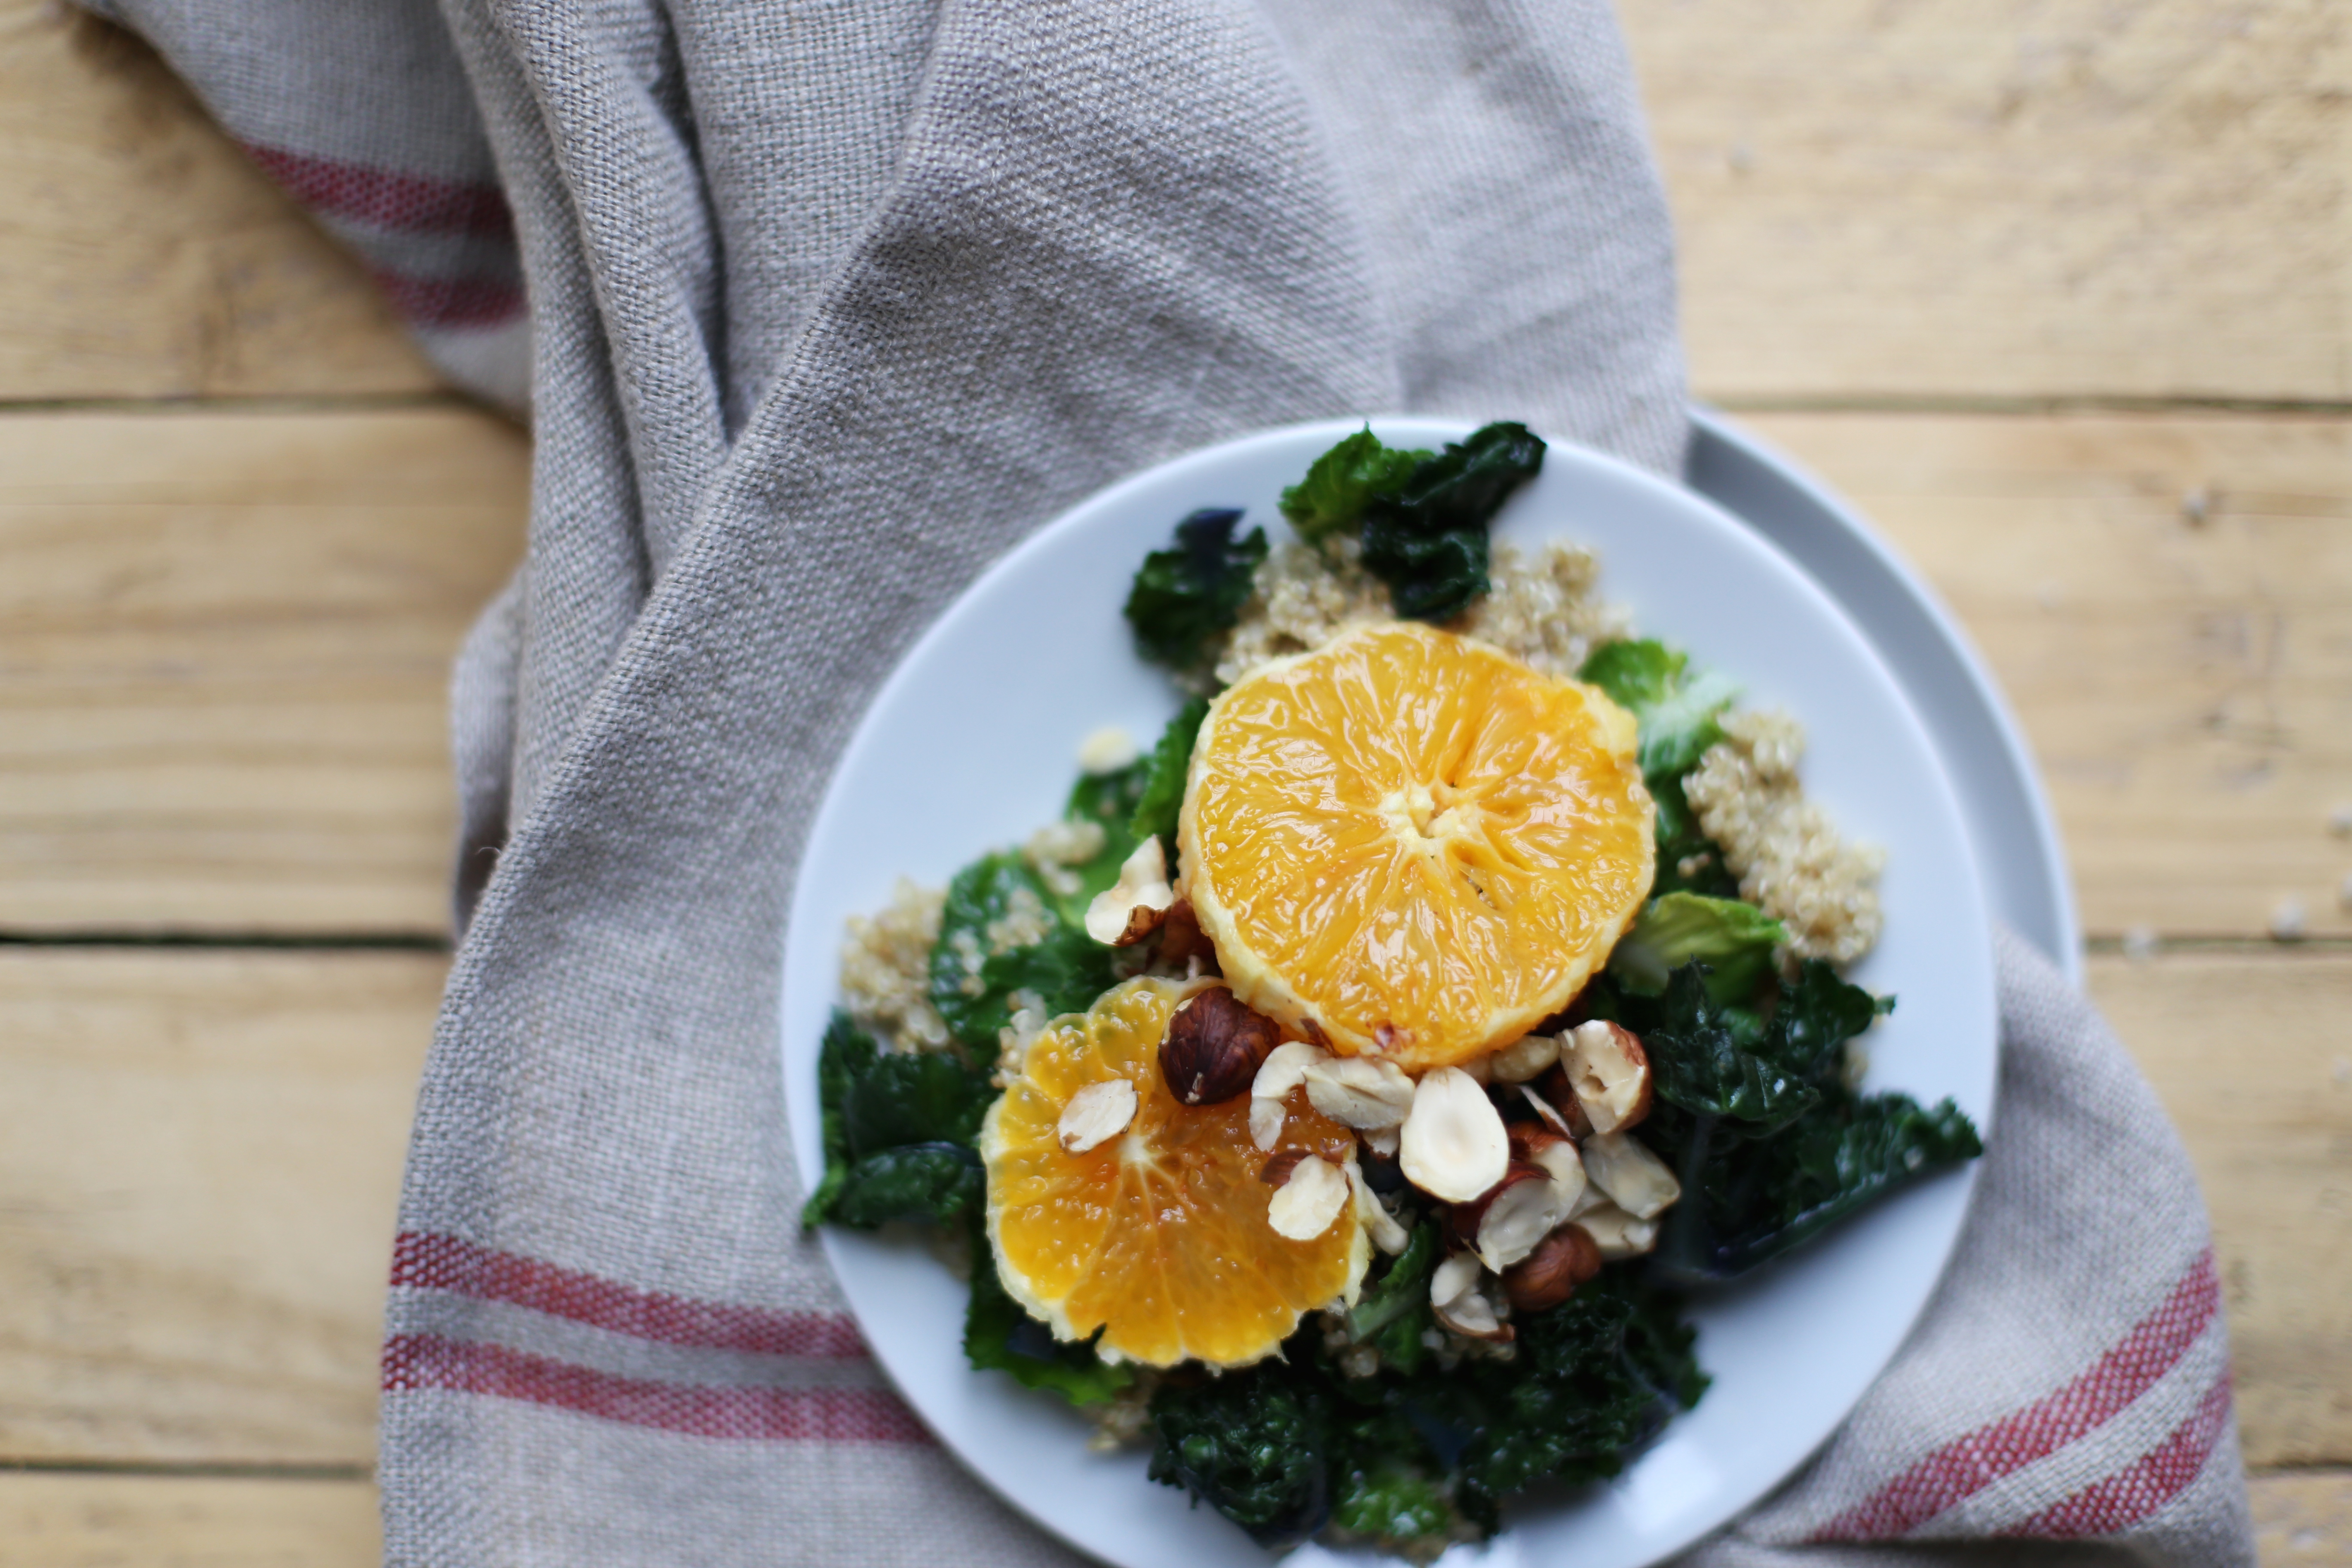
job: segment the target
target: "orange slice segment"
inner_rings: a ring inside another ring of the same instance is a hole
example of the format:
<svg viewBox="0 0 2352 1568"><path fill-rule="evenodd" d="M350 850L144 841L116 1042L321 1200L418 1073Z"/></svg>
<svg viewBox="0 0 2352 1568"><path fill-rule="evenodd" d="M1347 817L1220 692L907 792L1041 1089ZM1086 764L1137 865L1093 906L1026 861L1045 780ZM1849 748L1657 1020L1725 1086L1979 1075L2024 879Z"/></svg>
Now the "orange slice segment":
<svg viewBox="0 0 2352 1568"><path fill-rule="evenodd" d="M1344 1054L1382 1052L1411 1072L1457 1063L1516 1038L1571 999L1640 910L1654 874L1654 809L1635 761L1635 721L1594 687L1545 677L1494 647L1416 623L1368 626L1251 675L1216 699L1198 735L1178 839L1193 910L1238 997L1293 1030Z"/></svg>
<svg viewBox="0 0 2352 1568"><path fill-rule="evenodd" d="M1274 1352L1307 1311L1353 1295L1370 1256L1363 1226L1350 1203L1319 1237L1287 1241L1268 1226L1267 1210L1276 1190L1259 1176L1269 1159L1294 1148L1341 1164L1352 1153L1354 1133L1316 1112L1296 1090L1273 1155L1259 1150L1250 1138L1247 1095L1219 1105L1184 1107L1165 1088L1157 1052L1184 984L1141 977L1107 992L1087 1013L1057 1018L1026 1050L1020 1073L985 1117L980 1144L987 1176L987 1219L1003 1283L1016 1300L1066 1341L1100 1333L1104 1355L1166 1367L1191 1357L1221 1368L1244 1365ZM1063 1111L1080 1089L1116 1076L1132 1082L1136 1114L1124 1130L1082 1153L1066 1152L1057 1133Z"/></svg>

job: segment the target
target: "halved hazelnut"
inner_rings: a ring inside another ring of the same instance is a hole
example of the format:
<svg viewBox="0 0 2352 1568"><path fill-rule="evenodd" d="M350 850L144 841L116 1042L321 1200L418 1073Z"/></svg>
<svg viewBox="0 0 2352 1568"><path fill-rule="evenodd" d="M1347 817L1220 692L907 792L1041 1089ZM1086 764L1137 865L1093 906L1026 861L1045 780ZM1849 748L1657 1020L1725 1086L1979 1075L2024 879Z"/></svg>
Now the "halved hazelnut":
<svg viewBox="0 0 2352 1568"><path fill-rule="evenodd" d="M1190 900L1178 896L1168 909L1160 928L1160 937L1158 958L1166 964L1181 964L1196 957L1213 967L1215 956L1213 947L1201 928Z"/></svg>
<svg viewBox="0 0 2352 1568"><path fill-rule="evenodd" d="M1279 1040L1278 1029L1274 1021L1246 1006L1222 984L1200 989L1181 1004L1171 1017L1158 1055L1163 1079L1175 1097L1185 1105L1220 1103L1250 1089Z"/></svg>
<svg viewBox="0 0 2352 1568"><path fill-rule="evenodd" d="M1544 1237L1567 1220L1575 1195L1554 1182L1549 1171L1530 1163L1514 1163L1504 1183L1484 1202L1472 1241L1485 1267L1499 1273L1528 1257Z"/></svg>
<svg viewBox="0 0 2352 1568"><path fill-rule="evenodd" d="M1298 1160L1269 1203L1268 1224L1276 1234L1294 1241L1309 1241L1326 1232L1352 1197L1351 1186L1339 1167L1310 1153Z"/></svg>
<svg viewBox="0 0 2352 1568"><path fill-rule="evenodd" d="M1277 1046L1263 1062L1250 1089L1255 1097L1277 1100L1285 1099L1292 1089L1303 1086L1308 1068L1331 1058L1328 1052L1304 1041L1286 1041Z"/></svg>
<svg viewBox="0 0 2352 1568"><path fill-rule="evenodd" d="M1057 1121L1057 1139L1066 1152L1085 1153L1125 1130L1135 1116L1139 1102L1134 1084L1125 1078L1113 1078L1084 1086L1070 1098Z"/></svg>
<svg viewBox="0 0 2352 1568"><path fill-rule="evenodd" d="M1398 1155L1401 1139L1398 1127L1364 1130L1361 1135L1361 1142L1366 1149L1373 1154L1389 1161L1394 1161Z"/></svg>
<svg viewBox="0 0 2352 1568"><path fill-rule="evenodd" d="M1491 1077L1494 1081L1507 1084L1521 1084L1535 1079L1559 1059L1559 1043L1555 1036L1530 1034L1492 1053L1490 1059Z"/></svg>
<svg viewBox="0 0 2352 1568"><path fill-rule="evenodd" d="M1654 1249L1659 1227L1654 1220L1640 1219L1612 1204L1604 1203L1581 1213L1570 1224L1584 1230L1592 1239L1604 1261L1614 1261L1644 1255Z"/></svg>
<svg viewBox="0 0 2352 1568"><path fill-rule="evenodd" d="M1400 1126L1404 1121L1416 1096L1412 1080L1392 1062L1367 1058L1336 1058L1311 1065L1305 1073L1305 1086L1309 1100L1320 1113L1341 1124L1360 1131Z"/></svg>
<svg viewBox="0 0 2352 1568"><path fill-rule="evenodd" d="M1286 1121L1286 1105L1282 1100L1253 1096L1248 1113L1248 1125L1254 1144L1263 1152L1273 1150Z"/></svg>
<svg viewBox="0 0 2352 1568"><path fill-rule="evenodd" d="M1566 1300L1576 1288L1596 1277L1604 1262L1596 1241L1581 1226L1571 1223L1559 1226L1540 1240L1526 1258L1503 1272L1503 1290L1516 1311L1529 1312L1542 1310Z"/></svg>
<svg viewBox="0 0 2352 1568"><path fill-rule="evenodd" d="M1570 1137L1580 1138L1589 1135L1592 1130L1585 1110L1577 1099L1564 1066L1556 1065L1538 1077L1532 1088L1549 1106Z"/></svg>
<svg viewBox="0 0 2352 1568"><path fill-rule="evenodd" d="M1645 1144L1625 1133L1604 1133L1587 1139L1580 1151L1591 1183L1637 1219L1651 1219L1678 1200L1682 1193L1675 1174Z"/></svg>
<svg viewBox="0 0 2352 1568"><path fill-rule="evenodd" d="M1373 1243L1383 1252L1391 1256L1402 1253L1410 1244L1411 1234L1388 1210L1370 1186L1360 1166L1351 1157L1344 1165L1344 1170L1356 1200L1359 1213Z"/></svg>
<svg viewBox="0 0 2352 1568"><path fill-rule="evenodd" d="M1443 1327L1460 1337L1497 1342L1509 1342L1515 1331L1500 1321L1492 1302L1479 1288L1482 1268L1474 1254L1455 1254L1440 1264L1431 1281L1433 1314Z"/></svg>
<svg viewBox="0 0 2352 1568"><path fill-rule="evenodd" d="M1501 1180L1509 1160L1505 1123L1482 1088L1469 1074L1452 1067L1434 1069L1421 1079L1400 1135L1400 1163L1409 1182L1440 1201L1461 1203L1478 1197Z"/></svg>
<svg viewBox="0 0 2352 1568"><path fill-rule="evenodd" d="M1176 899L1169 880L1162 842L1156 834L1147 837L1123 862L1117 883L1095 896L1085 916L1085 928L1091 938L1107 945L1126 946L1139 942L1160 927Z"/></svg>
<svg viewBox="0 0 2352 1568"><path fill-rule="evenodd" d="M1592 1019L1577 1026L1570 1035L1561 1057L1570 1088L1595 1132L1621 1132L1633 1126L1646 1117L1652 1102L1652 1078L1646 1055L1638 1037L1616 1023Z"/></svg>
<svg viewBox="0 0 2352 1568"><path fill-rule="evenodd" d="M1286 1184L1300 1161L1309 1156L1313 1151L1295 1148L1273 1153L1261 1167L1260 1180L1265 1184L1278 1188Z"/></svg>
<svg viewBox="0 0 2352 1568"><path fill-rule="evenodd" d="M1570 1216L1589 1189L1587 1173L1575 1142L1547 1129L1522 1123L1511 1129L1511 1148L1514 1160L1528 1162L1544 1170L1557 1189L1563 1206L1563 1217Z"/></svg>
<svg viewBox="0 0 2352 1568"><path fill-rule="evenodd" d="M1574 1135L1567 1120L1530 1085L1520 1085L1520 1092L1545 1125L1558 1136L1572 1139Z"/></svg>

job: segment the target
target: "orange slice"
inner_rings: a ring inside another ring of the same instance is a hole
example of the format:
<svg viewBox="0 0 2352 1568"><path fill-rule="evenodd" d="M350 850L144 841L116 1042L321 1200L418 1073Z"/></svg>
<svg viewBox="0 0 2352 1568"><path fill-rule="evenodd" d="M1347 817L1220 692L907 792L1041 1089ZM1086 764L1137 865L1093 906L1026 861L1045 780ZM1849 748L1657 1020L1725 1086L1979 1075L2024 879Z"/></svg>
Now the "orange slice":
<svg viewBox="0 0 2352 1568"><path fill-rule="evenodd" d="M1637 913L1654 879L1653 806L1635 760L1635 720L1595 688L1544 676L1494 647L1416 623L1367 626L1253 674L1218 697L1198 734L1178 838L1192 908L1238 997L1295 1031L1343 1054L1381 1052L1412 1073L1459 1062L1515 1039L1571 999Z"/></svg>
<svg viewBox="0 0 2352 1568"><path fill-rule="evenodd" d="M1307 1311L1354 1295L1370 1255L1363 1226L1351 1202L1318 1237L1288 1241L1270 1228L1266 1212L1276 1189L1260 1178L1268 1159L1296 1149L1340 1164L1353 1153L1354 1133L1316 1112L1295 1089L1275 1152L1260 1152L1249 1135L1247 1095L1216 1105L1186 1108L1167 1090L1157 1060L1169 1019L1188 987L1174 982L1139 977L1107 992L1087 1014L1059 1017L1026 1049L1020 1072L985 1117L979 1145L986 1169L989 1230L1005 1289L1063 1340L1083 1340L1099 1329L1105 1356L1166 1367L1191 1357L1221 1368L1248 1364L1275 1351ZM1118 1077L1133 1083L1137 1110L1125 1129L1081 1153L1066 1152L1057 1133L1064 1110L1079 1089Z"/></svg>

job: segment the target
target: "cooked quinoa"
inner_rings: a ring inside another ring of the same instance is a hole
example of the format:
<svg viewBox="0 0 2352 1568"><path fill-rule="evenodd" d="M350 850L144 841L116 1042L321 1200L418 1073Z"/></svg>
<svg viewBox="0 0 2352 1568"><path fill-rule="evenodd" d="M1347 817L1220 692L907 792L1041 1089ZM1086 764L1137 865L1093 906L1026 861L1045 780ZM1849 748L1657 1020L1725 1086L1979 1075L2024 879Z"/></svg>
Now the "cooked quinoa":
<svg viewBox="0 0 2352 1568"><path fill-rule="evenodd" d="M1572 676L1595 646L1630 635L1626 614L1595 595L1600 564L1590 550L1553 542L1528 557L1507 543L1494 546L1490 566L1491 591L1447 628L1489 642L1549 676ZM1230 685L1275 658L1313 650L1354 626L1394 620L1388 587L1361 566L1355 540L1334 540L1328 555L1294 540L1278 543L1257 571L1253 590L1214 664L1216 682Z"/></svg>
<svg viewBox="0 0 2352 1568"><path fill-rule="evenodd" d="M898 879L889 903L876 915L850 917L842 959L841 982L844 1005L855 1021L889 1048L903 1050L936 1050L949 1044L949 1030L929 1000L930 958L938 939L945 897L944 889L924 888L903 877Z"/></svg>
<svg viewBox="0 0 2352 1568"><path fill-rule="evenodd" d="M1738 878L1740 895L1785 924L1792 954L1843 964L1853 963L1875 944L1883 917L1875 884L1884 864L1883 850L1844 843L1826 812L1805 798L1796 770L1805 746L1804 730L1784 711L1762 710L1725 717L1726 739L1711 748L1685 782L1685 793L1704 831L1722 847L1728 869Z"/></svg>

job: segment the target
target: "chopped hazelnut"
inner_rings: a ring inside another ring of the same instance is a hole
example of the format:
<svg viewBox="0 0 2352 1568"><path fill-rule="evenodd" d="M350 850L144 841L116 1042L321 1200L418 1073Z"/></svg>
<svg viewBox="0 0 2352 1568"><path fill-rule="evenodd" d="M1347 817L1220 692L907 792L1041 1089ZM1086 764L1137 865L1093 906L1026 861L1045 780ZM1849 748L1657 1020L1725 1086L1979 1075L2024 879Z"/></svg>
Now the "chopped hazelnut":
<svg viewBox="0 0 2352 1568"><path fill-rule="evenodd" d="M1084 924L1088 934L1097 942L1114 946L1127 946L1139 942L1160 926L1175 900L1169 881L1164 849L1157 834L1146 837L1122 864L1118 882L1096 896L1087 908Z"/></svg>
<svg viewBox="0 0 2352 1568"><path fill-rule="evenodd" d="M1057 1123L1057 1137L1065 1152L1084 1154L1126 1129L1134 1118L1139 1103L1134 1083L1124 1078L1114 1078L1088 1084L1078 1089L1066 1103Z"/></svg>
<svg viewBox="0 0 2352 1568"><path fill-rule="evenodd" d="M1244 1005L1222 984L1196 991L1176 1008L1158 1053L1162 1075L1171 1093L1185 1105L1217 1104L1249 1090L1278 1042L1278 1028L1272 1020Z"/></svg>

